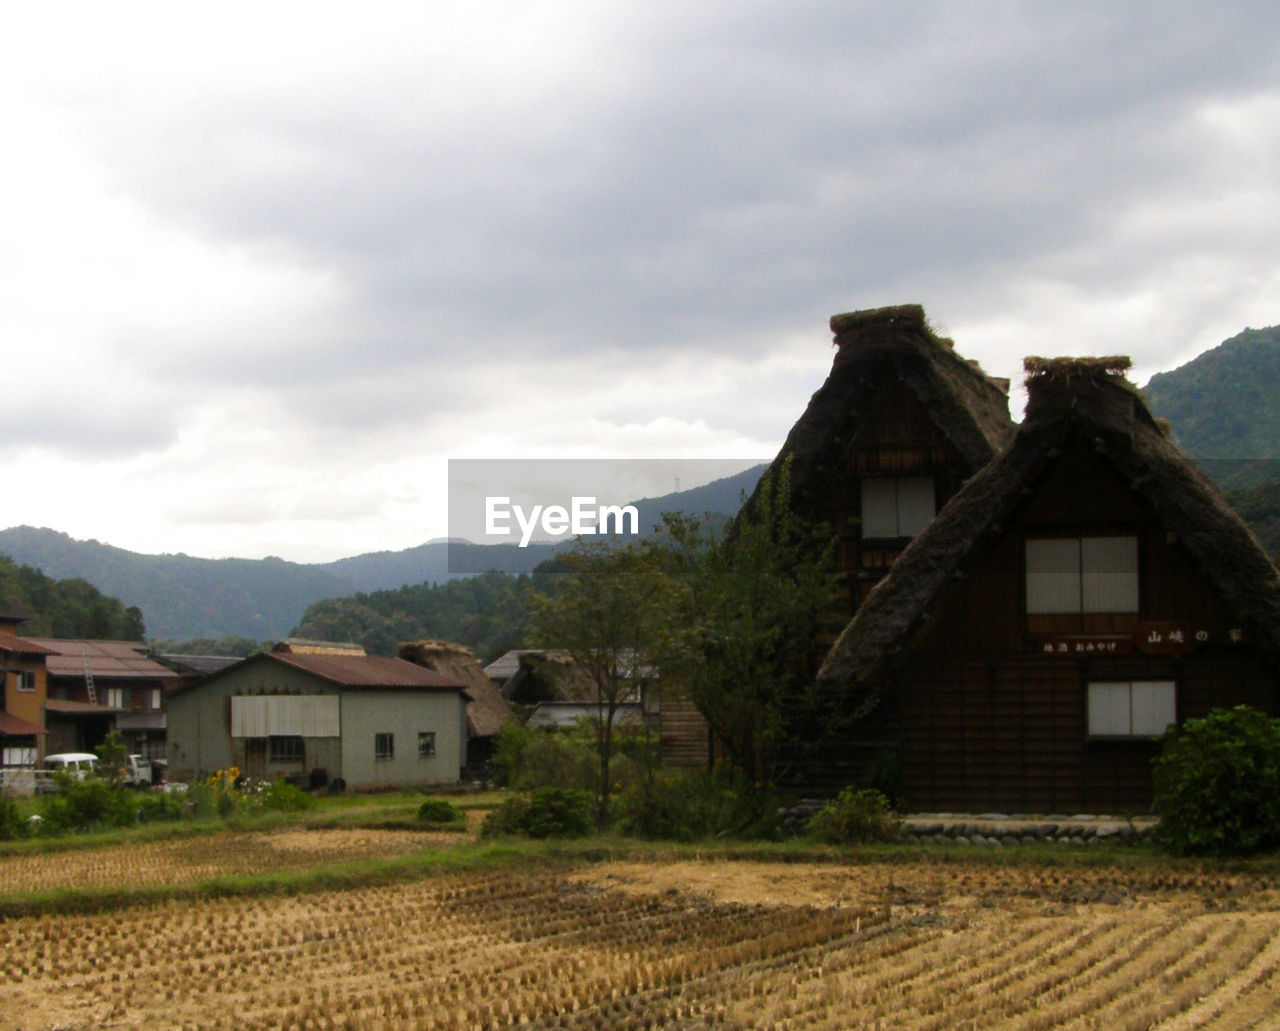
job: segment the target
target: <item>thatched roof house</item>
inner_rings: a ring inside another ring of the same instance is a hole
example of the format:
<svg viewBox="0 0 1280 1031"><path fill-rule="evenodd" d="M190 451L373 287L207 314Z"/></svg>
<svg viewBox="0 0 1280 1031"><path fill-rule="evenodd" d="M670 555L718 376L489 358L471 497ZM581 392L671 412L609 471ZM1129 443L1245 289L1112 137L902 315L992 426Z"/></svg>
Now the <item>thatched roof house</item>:
<svg viewBox="0 0 1280 1031"><path fill-rule="evenodd" d="M1008 410L1008 382L987 376L977 364L957 356L950 340L936 336L927 324L922 306L910 304L835 315L829 320L837 350L830 373L790 432L769 471L776 472L789 461L792 508L808 521L828 524L840 537L838 569L849 578L851 608L870 591L912 536L921 530L963 481L987 464L1015 431Z"/></svg>
<svg viewBox="0 0 1280 1031"><path fill-rule="evenodd" d="M822 667L819 680L869 704L881 699L874 718L898 745L904 801L914 807L1132 811L1149 803L1151 740L1168 724L1219 706L1250 703L1275 712L1280 694L1280 577L1261 545L1212 484L1167 438L1123 373L1128 359L1029 359L1027 416L1011 446L969 481L906 550L845 629Z"/></svg>
<svg viewBox="0 0 1280 1031"><path fill-rule="evenodd" d="M487 675L470 647L457 643L434 640L422 640L399 644L397 651L398 657L463 683L469 698L466 707L468 738L467 767L469 773L478 776L493 752L498 734L504 723L513 718L512 709L497 686Z"/></svg>

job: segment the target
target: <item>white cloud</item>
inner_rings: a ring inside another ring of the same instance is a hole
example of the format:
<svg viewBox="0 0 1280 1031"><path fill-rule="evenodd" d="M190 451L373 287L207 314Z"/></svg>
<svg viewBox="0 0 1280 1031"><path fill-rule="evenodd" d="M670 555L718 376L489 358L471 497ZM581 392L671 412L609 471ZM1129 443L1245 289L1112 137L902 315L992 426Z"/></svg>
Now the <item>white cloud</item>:
<svg viewBox="0 0 1280 1031"><path fill-rule="evenodd" d="M967 356L1016 381L1026 353L1133 353L1138 379L1189 358L1246 326L1280 322L1280 259L1273 174L1280 152L1280 21L1267 5L1017 3L597 5L488 0L470 4L231 3L205 8L159 3L28 5L12 13L0 49L0 107L12 146L0 179L0 320L9 382L23 387L0 413L0 452L28 489L0 500L0 525L36 523L142 550L322 558L414 544L443 532L444 459L449 455L766 456L776 449L831 365L827 316L856 308L919 300Z"/></svg>

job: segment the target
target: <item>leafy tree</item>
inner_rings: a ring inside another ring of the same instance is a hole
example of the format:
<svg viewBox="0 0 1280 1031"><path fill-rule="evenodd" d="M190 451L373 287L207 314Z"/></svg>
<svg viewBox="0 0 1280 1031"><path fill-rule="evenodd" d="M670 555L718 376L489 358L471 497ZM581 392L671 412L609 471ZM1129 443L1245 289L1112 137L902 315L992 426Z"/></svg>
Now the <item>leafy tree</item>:
<svg viewBox="0 0 1280 1031"><path fill-rule="evenodd" d="M615 749L616 719L622 704L641 701L640 688L664 650L675 583L666 576L649 551L633 547L614 548L602 542L580 543L557 560L562 571L548 591L534 591L531 596L531 632L536 645L568 651L585 671L594 686L592 729L595 735L599 775L598 792L598 819L600 826L607 826L613 783L610 771Z"/></svg>
<svg viewBox="0 0 1280 1031"><path fill-rule="evenodd" d="M802 521L789 506L789 471L784 467L780 473L762 481L759 490L724 537L708 536L699 521L677 516L665 517L664 563L684 584L676 614L678 646L664 658L664 675L682 682L723 749L729 764L748 775L751 784L766 784L772 771L772 746L789 730L795 715L812 701L812 688L819 657L814 645L822 614L833 592L832 549L822 530Z"/></svg>

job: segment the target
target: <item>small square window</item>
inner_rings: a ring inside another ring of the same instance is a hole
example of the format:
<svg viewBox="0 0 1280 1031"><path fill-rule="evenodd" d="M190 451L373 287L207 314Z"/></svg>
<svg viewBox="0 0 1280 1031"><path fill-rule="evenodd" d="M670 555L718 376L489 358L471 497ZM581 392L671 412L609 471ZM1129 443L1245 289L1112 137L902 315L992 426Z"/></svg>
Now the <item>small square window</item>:
<svg viewBox="0 0 1280 1031"><path fill-rule="evenodd" d="M31 671L19 671L16 673L17 681L17 690L20 692L33 692L36 687L36 680L35 673Z"/></svg>
<svg viewBox="0 0 1280 1031"><path fill-rule="evenodd" d="M429 758L434 757L436 751L435 732L419 732L418 737L418 754L420 758Z"/></svg>
<svg viewBox="0 0 1280 1031"><path fill-rule="evenodd" d="M377 733L375 736L375 760L390 760L394 759L394 733Z"/></svg>
<svg viewBox="0 0 1280 1031"><path fill-rule="evenodd" d="M105 689L103 701L107 707L119 709L124 708L124 693L122 688L113 687Z"/></svg>
<svg viewBox="0 0 1280 1031"><path fill-rule="evenodd" d="M1028 539L1025 546L1026 568L1026 604L1028 614L1105 613L1131 613L1139 610L1137 537L1087 537L1069 538Z"/></svg>
<svg viewBox="0 0 1280 1031"><path fill-rule="evenodd" d="M1091 737L1130 738L1146 738L1157 737L1176 722L1176 687L1173 681L1134 681L1130 682L1096 682L1088 684L1088 732Z"/></svg>

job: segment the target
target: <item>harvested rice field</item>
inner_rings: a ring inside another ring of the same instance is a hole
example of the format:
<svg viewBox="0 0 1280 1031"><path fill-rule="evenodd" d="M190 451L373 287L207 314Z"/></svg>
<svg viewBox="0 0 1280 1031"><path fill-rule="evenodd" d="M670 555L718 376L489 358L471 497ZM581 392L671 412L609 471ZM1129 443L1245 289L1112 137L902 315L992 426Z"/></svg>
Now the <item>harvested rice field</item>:
<svg viewBox="0 0 1280 1031"><path fill-rule="evenodd" d="M0 1029L537 1028L601 1029L1100 1028L1280 1028L1280 891L1264 876L1175 865L1125 866L978 862L936 858L900 863L613 862L436 875L409 883L270 898L183 899L90 915L20 917L0 921ZM336 836L331 851L377 846L377 831L362 844ZM268 854L288 857L290 848L275 840ZM400 847L400 834L387 831L386 848ZM308 838L303 851L328 854Z"/></svg>

